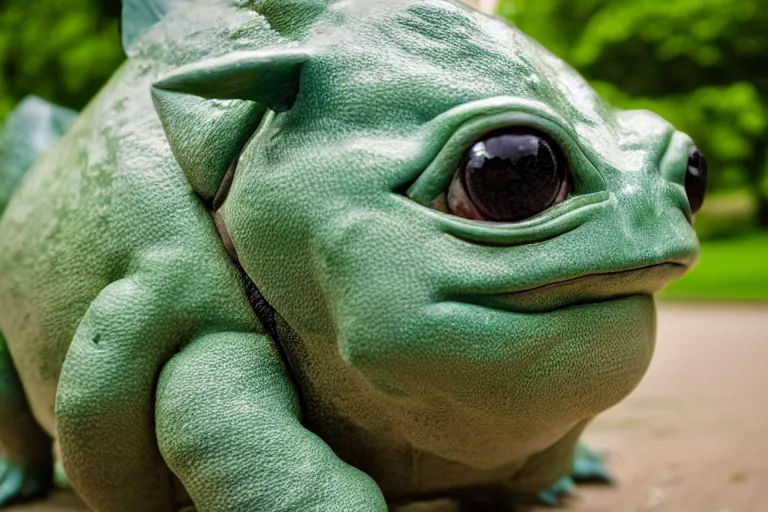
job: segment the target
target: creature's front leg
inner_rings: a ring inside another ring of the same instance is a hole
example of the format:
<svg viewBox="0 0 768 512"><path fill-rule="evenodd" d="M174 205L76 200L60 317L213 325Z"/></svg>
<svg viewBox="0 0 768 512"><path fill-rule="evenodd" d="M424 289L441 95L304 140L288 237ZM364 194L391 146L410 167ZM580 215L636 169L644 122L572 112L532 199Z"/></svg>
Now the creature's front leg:
<svg viewBox="0 0 768 512"><path fill-rule="evenodd" d="M341 461L323 441L301 425L298 398L278 353L270 339L264 335L252 333L222 332L208 335L193 342L171 360L162 371L158 387L156 407L157 435L163 457L185 485L200 512L213 511L387 511L387 506L380 490L369 476Z"/></svg>
<svg viewBox="0 0 768 512"><path fill-rule="evenodd" d="M100 512L139 510L146 512L172 512L174 506L170 474L158 450L154 432L154 394L157 376L162 366L189 334L187 330L195 324L181 316L187 301L168 285L168 277L173 283L175 276L169 271L139 273L114 282L105 288L93 302L79 325L62 368L56 402L56 427L65 470L71 483L91 509Z"/></svg>

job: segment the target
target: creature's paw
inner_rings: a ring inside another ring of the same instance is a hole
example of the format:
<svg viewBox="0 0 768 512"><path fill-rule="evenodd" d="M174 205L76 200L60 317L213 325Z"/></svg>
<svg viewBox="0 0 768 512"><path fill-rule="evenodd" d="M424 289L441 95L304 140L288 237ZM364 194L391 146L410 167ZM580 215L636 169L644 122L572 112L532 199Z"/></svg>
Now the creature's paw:
<svg viewBox="0 0 768 512"><path fill-rule="evenodd" d="M538 494L535 501L537 504L541 504L549 506L556 506L560 504L562 498L573 493L576 487L576 485L572 477L568 476L564 476L546 490Z"/></svg>
<svg viewBox="0 0 768 512"><path fill-rule="evenodd" d="M51 475L50 471L27 468L19 464L0 458L0 505L4 505L11 502L31 499L43 496L50 490L51 482Z"/></svg>
<svg viewBox="0 0 768 512"><path fill-rule="evenodd" d="M610 484L613 480L606 468L604 462L606 457L602 454L596 453L583 443L578 443L575 449L572 472L572 477L575 482L580 483L599 483Z"/></svg>
<svg viewBox="0 0 768 512"><path fill-rule="evenodd" d="M595 452L582 443L578 443L574 453L572 471L571 475L563 477L547 489L533 497L529 497L523 502L551 506L559 506L563 498L573 493L576 488L576 483L595 483L608 484L612 483L612 479L604 464L605 456Z"/></svg>
<svg viewBox="0 0 768 512"><path fill-rule="evenodd" d="M64 469L63 464L60 460L56 460L54 465L53 476L53 481L56 487L60 489L70 489L71 487L69 480Z"/></svg>

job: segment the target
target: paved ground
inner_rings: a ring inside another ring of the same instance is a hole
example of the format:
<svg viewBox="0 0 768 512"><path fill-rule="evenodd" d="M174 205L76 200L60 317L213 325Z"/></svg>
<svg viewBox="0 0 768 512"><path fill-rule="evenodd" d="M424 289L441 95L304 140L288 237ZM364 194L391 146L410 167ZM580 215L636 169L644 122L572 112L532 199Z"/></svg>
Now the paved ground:
<svg viewBox="0 0 768 512"><path fill-rule="evenodd" d="M659 335L655 359L644 381L629 398L597 419L587 433L587 440L593 447L607 451L611 459L611 468L620 481L616 488L582 490L573 505L574 510L588 512L768 512L768 306L744 308L716 305L668 306L661 308L659 319Z"/></svg>
<svg viewBox="0 0 768 512"><path fill-rule="evenodd" d="M593 447L608 452L612 470L618 478L618 486L583 488L569 501L568 510L578 512L765 512L768 508L768 306L679 305L667 304L660 307L658 344L655 359L643 383L628 399L596 420L587 433L587 440ZM13 512L79 512L84 510L72 495L58 494L48 503L9 508Z"/></svg>

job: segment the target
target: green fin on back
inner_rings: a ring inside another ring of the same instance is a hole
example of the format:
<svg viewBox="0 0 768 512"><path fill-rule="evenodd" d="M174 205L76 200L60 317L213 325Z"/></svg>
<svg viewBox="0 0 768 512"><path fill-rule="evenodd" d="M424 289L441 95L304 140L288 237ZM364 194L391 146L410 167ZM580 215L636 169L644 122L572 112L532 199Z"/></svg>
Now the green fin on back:
<svg viewBox="0 0 768 512"><path fill-rule="evenodd" d="M0 134L0 214L5 209L13 192L26 172L40 155L60 138L77 116L77 112L64 108L55 106L39 98L30 96L23 100L8 116Z"/></svg>
<svg viewBox="0 0 768 512"><path fill-rule="evenodd" d="M127 55L140 36L148 29L161 20L168 10L172 0L123 0L121 32L122 44Z"/></svg>

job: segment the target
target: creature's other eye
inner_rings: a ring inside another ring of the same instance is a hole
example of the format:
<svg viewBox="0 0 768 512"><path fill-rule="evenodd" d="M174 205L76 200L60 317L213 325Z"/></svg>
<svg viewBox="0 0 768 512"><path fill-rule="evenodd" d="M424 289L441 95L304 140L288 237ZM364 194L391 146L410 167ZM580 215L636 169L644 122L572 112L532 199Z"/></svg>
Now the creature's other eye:
<svg viewBox="0 0 768 512"><path fill-rule="evenodd" d="M685 178L685 187L687 196L692 213L696 213L701 207L704 201L707 183L707 164L706 159L702 153L694 146L689 153L687 170Z"/></svg>
<svg viewBox="0 0 768 512"><path fill-rule="evenodd" d="M569 176L567 164L559 148L544 136L529 130L518 129L492 133L474 144L464 157L446 195L439 198L433 206L458 216L470 219L503 222L514 222L523 220L542 212L565 199L569 190Z"/></svg>

